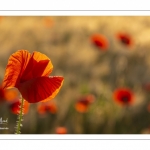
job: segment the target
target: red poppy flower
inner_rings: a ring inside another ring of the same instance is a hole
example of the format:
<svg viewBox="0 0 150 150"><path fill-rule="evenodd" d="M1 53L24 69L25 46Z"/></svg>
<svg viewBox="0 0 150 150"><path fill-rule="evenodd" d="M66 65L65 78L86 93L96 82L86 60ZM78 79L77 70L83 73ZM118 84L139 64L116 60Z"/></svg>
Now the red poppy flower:
<svg viewBox="0 0 150 150"><path fill-rule="evenodd" d="M133 41L130 35L125 33L118 33L117 35L117 39L123 44L127 46L131 46L133 43Z"/></svg>
<svg viewBox="0 0 150 150"><path fill-rule="evenodd" d="M82 113L87 112L88 108L89 108L90 104L94 102L95 98L93 95L90 95L83 97L78 100L75 105L75 109L79 112Z"/></svg>
<svg viewBox="0 0 150 150"><path fill-rule="evenodd" d="M57 113L57 107L55 103L53 102L44 102L40 103L37 107L38 113L40 114L44 114L48 112L52 113L53 114Z"/></svg>
<svg viewBox="0 0 150 150"><path fill-rule="evenodd" d="M107 50L109 46L108 40L107 39L104 35L98 34L94 34L91 38L92 43L96 46L102 50Z"/></svg>
<svg viewBox="0 0 150 150"><path fill-rule="evenodd" d="M67 129L64 127L57 127L56 130L56 134L67 134Z"/></svg>
<svg viewBox="0 0 150 150"><path fill-rule="evenodd" d="M9 106L12 113L15 114L19 114L20 108L19 108L21 104L20 100L15 100L17 101L13 101L10 105L11 106ZM28 112L29 107L29 103L26 101L24 101L23 112L25 114L29 113Z"/></svg>
<svg viewBox="0 0 150 150"><path fill-rule="evenodd" d="M126 88L120 88L122 89L118 89L114 91L113 97L115 101L119 104L124 105L128 105L132 104L134 100L134 96L131 90Z"/></svg>
<svg viewBox="0 0 150 150"><path fill-rule="evenodd" d="M56 96L60 89L63 83L64 78L60 76L50 76L49 78L49 74L52 72L53 66L49 58L45 55L41 53L36 51L31 54L26 50L19 50L10 56L6 69L6 70L2 86L4 90L5 89L14 87L18 88L18 89L22 95L22 97L30 103L35 103L37 102L50 100Z"/></svg>

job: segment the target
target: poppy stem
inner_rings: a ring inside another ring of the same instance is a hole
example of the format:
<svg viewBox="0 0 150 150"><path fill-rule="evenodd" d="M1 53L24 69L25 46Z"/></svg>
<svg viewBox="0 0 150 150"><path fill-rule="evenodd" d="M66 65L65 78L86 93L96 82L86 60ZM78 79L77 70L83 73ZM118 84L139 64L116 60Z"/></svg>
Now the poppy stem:
<svg viewBox="0 0 150 150"><path fill-rule="evenodd" d="M18 117L18 119L16 127L16 133L14 134L20 134L20 132L21 134L20 129L22 125L21 122L23 121L22 117L23 119L23 109L24 101L23 96L21 102L20 107L20 111Z"/></svg>

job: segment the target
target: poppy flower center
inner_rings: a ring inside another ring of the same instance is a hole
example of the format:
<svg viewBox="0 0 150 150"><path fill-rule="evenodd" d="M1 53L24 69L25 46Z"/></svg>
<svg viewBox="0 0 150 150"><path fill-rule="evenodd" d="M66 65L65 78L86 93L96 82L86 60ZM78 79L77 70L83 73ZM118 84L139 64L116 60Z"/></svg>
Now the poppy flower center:
<svg viewBox="0 0 150 150"><path fill-rule="evenodd" d="M130 42L128 38L123 37L122 39L122 43L127 44L131 43Z"/></svg>
<svg viewBox="0 0 150 150"><path fill-rule="evenodd" d="M104 46L103 45L103 43L99 41L95 41L95 44L100 47Z"/></svg>
<svg viewBox="0 0 150 150"><path fill-rule="evenodd" d="M126 95L125 95L120 99L125 103L127 103L129 101L129 97Z"/></svg>

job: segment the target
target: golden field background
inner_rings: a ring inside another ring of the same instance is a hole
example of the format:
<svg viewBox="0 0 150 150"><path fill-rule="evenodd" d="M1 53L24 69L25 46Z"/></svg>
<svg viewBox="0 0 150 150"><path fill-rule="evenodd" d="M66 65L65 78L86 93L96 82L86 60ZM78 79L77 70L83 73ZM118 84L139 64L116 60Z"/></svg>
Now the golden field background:
<svg viewBox="0 0 150 150"><path fill-rule="evenodd" d="M54 67L52 74L52 76L63 76L65 80L63 85L60 91L53 101L55 101L58 107L58 112L55 114L48 113L44 115L39 115L36 108L38 104L31 104L29 110L28 114L24 115L23 126L21 130L23 134L54 134L57 127L62 126L66 127L69 134L127 134L150 133L150 113L147 109L147 107L150 102L150 91L146 91L143 87L143 85L150 83L150 17L128 17L124 16L116 17L96 17L92 16L88 17L72 17L74 16L64 17L40 16L42 17L0 17L0 80L2 81L9 56L18 50L25 49L31 52L38 51L47 55L51 60ZM123 86L131 88L135 95L135 101L133 105L129 107L123 107L114 102L112 96L115 89ZM7 102L0 105L0 117L8 118L8 124L9 130L1 130L0 133L13 134L17 116L11 113ZM95 102L90 107L87 113L80 113L75 110L74 105L78 98L87 94L93 94L96 98ZM105 35L109 41L109 49L106 51L102 51L93 45L90 38L94 33L99 33ZM129 33L134 41L134 45L130 48L124 46L117 40L115 36L119 32Z"/></svg>

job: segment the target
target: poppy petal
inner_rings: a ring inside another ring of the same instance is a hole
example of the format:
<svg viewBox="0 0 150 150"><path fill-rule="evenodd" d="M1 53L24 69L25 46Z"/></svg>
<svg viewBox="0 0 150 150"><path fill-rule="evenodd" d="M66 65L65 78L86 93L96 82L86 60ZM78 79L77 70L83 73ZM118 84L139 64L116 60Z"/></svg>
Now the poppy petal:
<svg viewBox="0 0 150 150"><path fill-rule="evenodd" d="M52 71L53 70L53 66L50 59L45 55L39 52L35 52L37 51L33 52L33 53L28 64L28 65L25 70L22 76L22 78L21 83L28 80L32 79L36 77L44 76L48 76Z"/></svg>
<svg viewBox="0 0 150 150"><path fill-rule="evenodd" d="M25 69L27 65L30 58L31 57L29 52L25 50L18 50L18 51L12 54L9 59L8 62L6 69L6 70L2 86L3 88L4 89L10 87L17 87L21 76Z"/></svg>
<svg viewBox="0 0 150 150"><path fill-rule="evenodd" d="M44 62L42 63L41 64L40 66L42 66L42 70L43 68L41 76L49 76L49 75L52 71L53 70L53 66L50 59L44 54L43 54L39 52L36 52L36 50L33 54L33 59L34 59L38 62ZM39 69L39 64L36 66L35 66L34 70L35 68L34 75L36 73L37 75L37 72Z"/></svg>
<svg viewBox="0 0 150 150"><path fill-rule="evenodd" d="M64 78L59 76L56 76L52 77L38 77L34 79L27 81L21 84L20 83L19 90L22 94L23 98L27 100L30 103L34 103L42 101L47 101L52 99L56 96L60 89L63 83Z"/></svg>

